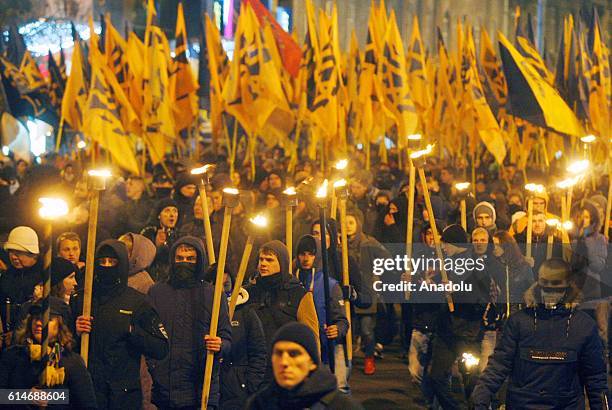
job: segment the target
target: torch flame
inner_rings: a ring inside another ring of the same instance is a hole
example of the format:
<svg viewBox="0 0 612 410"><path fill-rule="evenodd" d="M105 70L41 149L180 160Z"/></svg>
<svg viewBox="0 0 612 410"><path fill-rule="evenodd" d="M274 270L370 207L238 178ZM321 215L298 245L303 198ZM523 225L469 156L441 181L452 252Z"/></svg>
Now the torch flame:
<svg viewBox="0 0 612 410"><path fill-rule="evenodd" d="M595 142L596 138L596 136L595 136L591 134L581 137L581 141L584 143L591 143Z"/></svg>
<svg viewBox="0 0 612 410"><path fill-rule="evenodd" d="M568 231L574 228L572 227L574 226L572 221L568 220L569 221L564 221L562 224L562 228L567 231Z"/></svg>
<svg viewBox="0 0 612 410"><path fill-rule="evenodd" d="M342 179L338 180L333 183L333 187L335 188L339 188L344 187L347 185L347 181L345 179Z"/></svg>
<svg viewBox="0 0 612 410"><path fill-rule="evenodd" d="M86 142L82 140L81 140L77 142L77 148L80 149L84 149L86 146Z"/></svg>
<svg viewBox="0 0 612 410"><path fill-rule="evenodd" d="M237 195L239 194L239 190L235 188L224 188L223 191L224 193L232 195Z"/></svg>
<svg viewBox="0 0 612 410"><path fill-rule="evenodd" d="M588 160L581 160L573 163L568 166L567 171L573 174L581 174L583 173L588 169L590 165L590 161Z"/></svg>
<svg viewBox="0 0 612 410"><path fill-rule="evenodd" d="M191 172L192 175L199 175L207 173L209 169L213 167L215 165L209 164L207 164L201 167L192 169Z"/></svg>
<svg viewBox="0 0 612 410"><path fill-rule="evenodd" d="M422 135L420 134L411 134L407 136L407 139L411 141L418 141L422 139Z"/></svg>
<svg viewBox="0 0 612 410"><path fill-rule="evenodd" d="M410 155L411 160L412 159L417 159L423 156L429 155L432 151L434 146L434 144L428 144L426 148L422 150L412 152Z"/></svg>
<svg viewBox="0 0 612 410"><path fill-rule="evenodd" d="M557 187L561 189L566 189L571 187L578 183L582 177L582 175L578 175L574 177L566 179L557 183Z"/></svg>
<svg viewBox="0 0 612 410"><path fill-rule="evenodd" d="M347 166L348 164L348 160L346 159L341 159L335 164L335 168L338 170L344 170Z"/></svg>
<svg viewBox="0 0 612 410"><path fill-rule="evenodd" d="M316 196L318 198L325 198L327 197L328 185L328 181L326 178L323 183L319 188L317 191Z"/></svg>
<svg viewBox="0 0 612 410"><path fill-rule="evenodd" d="M545 190L544 186L539 184L530 183L525 185L525 189L528 191L536 193L541 193L545 192Z"/></svg>
<svg viewBox="0 0 612 410"><path fill-rule="evenodd" d="M53 219L67 215L68 211L68 207L67 203L63 200L59 198L44 197L39 199L39 201L42 205L39 212L40 216L45 219Z"/></svg>
<svg viewBox="0 0 612 410"><path fill-rule="evenodd" d="M468 189L471 184L468 182L460 182L462 183L457 183L455 184L455 188L459 191L463 191L467 189Z"/></svg>
<svg viewBox="0 0 612 410"><path fill-rule="evenodd" d="M283 191L283 195L284 194L288 196L292 196L297 194L296 188L292 186L287 188Z"/></svg>
<svg viewBox="0 0 612 410"><path fill-rule="evenodd" d="M551 218L546 220L546 223L548 226L555 227L559 226L560 222L557 218Z"/></svg>
<svg viewBox="0 0 612 410"><path fill-rule="evenodd" d="M108 178L112 175L110 171L106 169L102 169L100 170L90 170L88 171L88 175L93 177Z"/></svg>
<svg viewBox="0 0 612 410"><path fill-rule="evenodd" d="M261 214L258 214L252 218L249 219L250 222L259 227L265 227L268 225L268 221L266 217L265 216Z"/></svg>

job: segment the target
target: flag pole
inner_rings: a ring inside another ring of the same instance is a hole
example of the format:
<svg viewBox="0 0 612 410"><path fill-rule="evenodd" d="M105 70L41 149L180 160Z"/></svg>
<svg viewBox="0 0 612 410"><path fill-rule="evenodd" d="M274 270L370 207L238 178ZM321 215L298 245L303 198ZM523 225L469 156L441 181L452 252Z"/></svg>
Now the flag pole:
<svg viewBox="0 0 612 410"><path fill-rule="evenodd" d="M59 152L61 146L61 142L63 134L64 126L65 118L64 120L64 115L62 115L60 121L57 138L56 139L55 153Z"/></svg>

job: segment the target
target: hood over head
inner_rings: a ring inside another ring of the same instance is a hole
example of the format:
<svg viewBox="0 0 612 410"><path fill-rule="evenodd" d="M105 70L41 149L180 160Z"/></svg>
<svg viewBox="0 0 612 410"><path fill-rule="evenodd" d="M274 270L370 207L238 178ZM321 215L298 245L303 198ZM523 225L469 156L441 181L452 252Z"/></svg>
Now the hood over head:
<svg viewBox="0 0 612 410"><path fill-rule="evenodd" d="M110 293L115 290L120 290L127 287L129 266L127 246L124 243L114 239L110 239L102 242L98 247L95 254L96 263L94 269L94 295L103 296ZM118 260L116 267L103 267L98 265L97 260L105 257L114 258Z"/></svg>
<svg viewBox="0 0 612 410"><path fill-rule="evenodd" d="M282 242L278 240L273 240L263 244L259 250L260 253L263 249L267 249L273 252L277 257L279 261L280 269L280 273L284 275L288 274L290 272L289 265L289 254L286 245Z"/></svg>
<svg viewBox="0 0 612 410"><path fill-rule="evenodd" d="M597 205L593 202L587 199L582 206L582 209L586 210L590 213L591 221L590 227L591 226L593 232L599 232L600 228L601 228L603 215L606 211L601 211Z"/></svg>
<svg viewBox="0 0 612 410"><path fill-rule="evenodd" d="M128 274L131 276L148 268L154 261L156 254L156 247L154 243L143 235L132 233L128 233L132 240L132 251L129 257L129 269Z"/></svg>
<svg viewBox="0 0 612 410"><path fill-rule="evenodd" d="M208 267L208 260L206 252L204 250L204 244L199 238L192 236L184 236L175 241L169 253L170 272L169 277L170 284L174 287L192 287L196 285L204 279L204 274ZM175 263L175 257L177 250L181 245L186 245L194 248L197 255L195 269L191 277L188 278L177 275L180 264Z"/></svg>

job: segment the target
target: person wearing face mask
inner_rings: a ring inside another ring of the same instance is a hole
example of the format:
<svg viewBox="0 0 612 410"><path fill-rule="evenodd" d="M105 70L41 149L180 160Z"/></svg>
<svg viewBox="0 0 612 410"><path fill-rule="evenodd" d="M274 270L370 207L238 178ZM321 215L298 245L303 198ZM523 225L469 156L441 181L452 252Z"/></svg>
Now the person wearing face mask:
<svg viewBox="0 0 612 410"><path fill-rule="evenodd" d="M98 406L104 409L140 409L142 401L140 374L141 355L161 360L168 354L168 336L160 317L144 295L128 286L129 261L126 246L118 240L107 240L100 243L95 254L91 317L82 316L83 304L83 296L78 294L71 304L73 315L77 316L75 334L89 333L89 360L88 365L96 390Z"/></svg>
<svg viewBox="0 0 612 410"><path fill-rule="evenodd" d="M299 239L297 249L297 276L306 290L312 293L319 323L319 331L321 347L321 358L324 364L329 365L329 349L334 348L334 358L337 344L345 337L348 330L349 324L344 311L344 301L341 288L338 282L333 277L328 278L329 290L329 312L330 321L326 325L327 317L327 310L325 298L324 275L322 268L321 247L320 241L311 235L305 235ZM335 366L334 371L339 384L345 391L349 391L346 361L341 359Z"/></svg>
<svg viewBox="0 0 612 410"><path fill-rule="evenodd" d="M471 397L476 410L488 409L492 399L507 378L509 381L506 402L507 408L528 409L585 409L585 392L591 409L608 409L608 391L606 366L596 324L587 314L576 309L576 301L579 291L571 282L572 267L560 258L552 258L543 263L538 273L538 281L525 294L526 308L510 316L504 328L501 338L484 372L480 377Z"/></svg>
<svg viewBox="0 0 612 410"><path fill-rule="evenodd" d="M34 288L42 279L43 264L39 249L38 236L32 228L25 226L20 226L13 229L10 233L7 241L4 245L4 250L8 252L9 260L8 269L0 275L0 303L2 307L0 313L4 327L4 339L5 345L10 342L21 305L32 298Z"/></svg>
<svg viewBox="0 0 612 410"><path fill-rule="evenodd" d="M192 175L188 173L184 173L179 175L176 181L172 197L178 206L178 211L181 216L180 224L176 224L178 229L184 224L193 221L193 208L197 193L197 186L196 184L198 180Z"/></svg>
<svg viewBox="0 0 612 410"><path fill-rule="evenodd" d="M231 320L232 339L231 352L225 356L221 364L220 380L222 381L221 386L220 408L224 410L242 410L249 396L258 391L264 379L266 369L267 349L263 327L256 313L251 309L245 309L245 305L249 299L249 294L242 286L239 291L234 314ZM223 279L223 291L229 303L233 287L233 275L225 268ZM209 268L205 279L214 286L217 268L217 264L213 264Z"/></svg>
<svg viewBox="0 0 612 410"><path fill-rule="evenodd" d="M165 281L168 276L168 254L170 249L178 237L178 232L177 227L181 216L179 212L177 203L173 200L168 198L159 201L155 209L151 214L149 220L149 225L141 231L141 234L146 237L156 245L156 256L150 270L150 274L155 281Z"/></svg>
<svg viewBox="0 0 612 410"><path fill-rule="evenodd" d="M152 402L161 409L198 407L201 401L201 395L207 351L215 353L210 396L208 404L209 408L218 408L220 398L219 369L220 359L225 357L231 352L232 334L228 313L227 303L222 301L220 309L217 336L213 337L209 335L214 290L210 284L204 281L204 273L209 265L202 241L194 237L186 236L177 240L170 251L170 273L167 282L157 282L149 291L149 297L167 329L169 337L169 354L165 358L153 360L148 359L148 365L153 381Z"/></svg>
<svg viewBox="0 0 612 410"><path fill-rule="evenodd" d="M252 410L290 410L320 409L355 410L363 408L347 395L340 393L336 386L336 380L326 367L321 365L317 343L317 339L310 328L300 323L293 322L284 325L273 335L270 360L274 376L272 384L264 388L249 398L245 409Z"/></svg>
<svg viewBox="0 0 612 410"><path fill-rule="evenodd" d="M153 176L153 181L152 186L154 194L154 198L159 201L160 200L170 198L172 191L173 187L172 182L169 176L165 172L161 171Z"/></svg>

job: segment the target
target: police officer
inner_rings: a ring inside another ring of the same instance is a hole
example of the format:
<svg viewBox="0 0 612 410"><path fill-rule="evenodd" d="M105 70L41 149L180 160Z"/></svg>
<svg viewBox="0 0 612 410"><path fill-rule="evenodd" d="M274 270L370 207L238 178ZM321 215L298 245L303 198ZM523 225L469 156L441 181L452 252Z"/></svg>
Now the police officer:
<svg viewBox="0 0 612 410"><path fill-rule="evenodd" d="M128 255L126 246L118 240L108 240L101 243L96 251L95 259L92 313L90 317L82 316L82 295L77 296L75 302L71 304L77 317L76 332L79 336L83 333L90 333L89 358L89 368L96 391L97 402L100 409L140 409L142 401L140 377L140 365L141 355L158 359L164 358L168 352L168 344L166 331L158 315L147 301L144 295L128 287Z"/></svg>
<svg viewBox="0 0 612 410"><path fill-rule="evenodd" d="M591 409L608 409L606 367L596 324L587 314L575 309L577 292L570 282L571 267L559 257L544 261L539 270L539 280L525 294L527 308L511 315L504 328L502 338L474 390L472 399L476 409L487 409L493 397L506 379L510 377L506 400L507 408L528 409L585 409L584 390L586 392Z"/></svg>

